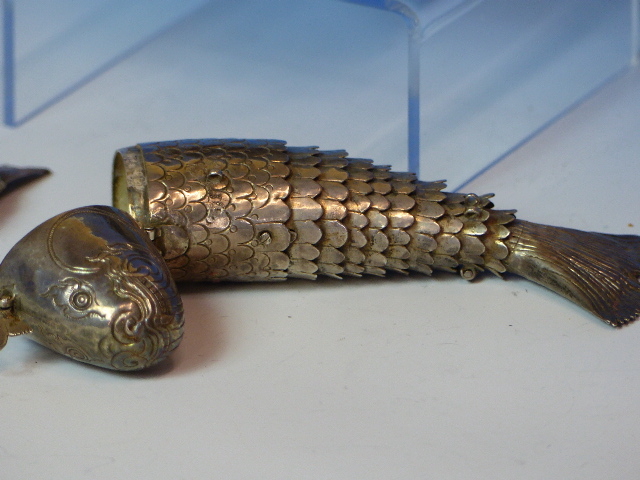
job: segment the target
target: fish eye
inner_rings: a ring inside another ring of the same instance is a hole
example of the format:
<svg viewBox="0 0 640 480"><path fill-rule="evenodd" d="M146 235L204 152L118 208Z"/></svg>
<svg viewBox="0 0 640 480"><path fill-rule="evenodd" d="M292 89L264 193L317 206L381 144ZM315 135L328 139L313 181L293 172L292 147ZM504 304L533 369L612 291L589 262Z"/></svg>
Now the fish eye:
<svg viewBox="0 0 640 480"><path fill-rule="evenodd" d="M84 310L91 306L92 302L91 296L88 292L84 291L77 291L72 294L70 298L70 302L72 306L79 310Z"/></svg>
<svg viewBox="0 0 640 480"><path fill-rule="evenodd" d="M5 289L0 292L0 309L5 310L12 308L14 300L14 296L10 291Z"/></svg>

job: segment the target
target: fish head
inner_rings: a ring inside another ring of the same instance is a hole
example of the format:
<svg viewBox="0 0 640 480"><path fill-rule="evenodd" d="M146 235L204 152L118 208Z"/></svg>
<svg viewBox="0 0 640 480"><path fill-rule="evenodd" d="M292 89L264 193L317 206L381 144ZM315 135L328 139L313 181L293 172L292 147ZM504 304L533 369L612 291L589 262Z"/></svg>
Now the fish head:
<svg viewBox="0 0 640 480"><path fill-rule="evenodd" d="M20 325L31 330L31 338L54 351L83 362L115 370L139 370L159 362L178 346L183 334L183 313L182 304L165 262L146 235L126 213L108 206L92 206L77 209L58 215L35 228L13 247L0 266L0 319L17 330Z"/></svg>

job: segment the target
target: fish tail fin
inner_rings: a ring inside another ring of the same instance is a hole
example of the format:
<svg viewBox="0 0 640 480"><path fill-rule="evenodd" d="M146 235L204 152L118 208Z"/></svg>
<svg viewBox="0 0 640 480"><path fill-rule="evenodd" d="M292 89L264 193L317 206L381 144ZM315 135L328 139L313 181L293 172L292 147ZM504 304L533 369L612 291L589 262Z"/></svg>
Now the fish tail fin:
<svg viewBox="0 0 640 480"><path fill-rule="evenodd" d="M590 311L612 326L619 327L636 320L640 315L640 237L632 235L617 235L589 232L537 224L516 219L510 226L511 234L506 242L510 252L504 261L507 271L519 275L548 288Z"/></svg>

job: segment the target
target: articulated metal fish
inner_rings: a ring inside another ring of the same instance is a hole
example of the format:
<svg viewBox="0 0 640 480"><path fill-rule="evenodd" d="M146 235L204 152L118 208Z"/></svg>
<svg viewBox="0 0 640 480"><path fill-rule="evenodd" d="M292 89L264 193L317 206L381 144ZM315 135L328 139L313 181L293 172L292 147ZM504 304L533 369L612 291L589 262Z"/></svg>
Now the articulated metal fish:
<svg viewBox="0 0 640 480"><path fill-rule="evenodd" d="M278 140L214 140L206 139L142 144L117 151L114 168L114 205L130 214L151 235L153 243L162 253L176 281L259 281L280 280L290 277L313 279L318 275L339 276L384 275L386 271L432 273L433 269L460 273L468 281L484 270L500 275L508 271L539 283L580 305L615 327L628 323L640 316L640 237L599 234L537 224L515 219L515 210L493 210L489 195L445 193L445 182L421 182L412 173L396 173L384 166L374 166L370 160L348 158L346 151L319 151L316 147L293 148Z"/></svg>
<svg viewBox="0 0 640 480"><path fill-rule="evenodd" d="M114 162L113 207L99 206L80 208L57 216L37 227L13 247L0 266L0 349L9 335L29 333L36 341L74 359L111 369L138 370L159 362L178 346L183 334L183 310L174 281L279 281L290 277L315 279L319 274L337 278L344 276L383 275L388 271L431 273L435 270L456 272L469 281L483 271L518 274L557 292L617 328L640 316L640 237L594 233L540 225L516 219L514 210L494 210L489 195L446 193L444 182L421 182L410 173L395 173L368 160L348 158L345 151L319 151L316 147L293 148L274 140L188 140L143 144L117 151Z"/></svg>

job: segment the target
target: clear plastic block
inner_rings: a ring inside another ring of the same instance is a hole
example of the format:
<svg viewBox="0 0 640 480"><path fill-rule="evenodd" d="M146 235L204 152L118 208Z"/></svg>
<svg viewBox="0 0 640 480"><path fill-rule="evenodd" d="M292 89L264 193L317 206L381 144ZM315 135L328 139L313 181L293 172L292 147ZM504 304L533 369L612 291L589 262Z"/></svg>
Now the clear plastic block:
<svg viewBox="0 0 640 480"><path fill-rule="evenodd" d="M5 122L17 126L125 56L136 47L207 2L210 17L198 19L194 27L212 30L202 37L207 49L201 63L209 63L208 69L194 68L190 75L211 75L215 80L205 92L184 91L185 97L227 88L224 96L242 98L228 124L243 124L252 132L252 112L273 111L273 123L294 122L301 139L286 137L292 142L347 147L352 154L417 172L425 179L448 178L450 189L458 189L627 68L637 53L637 0L280 0L273 2L250 0L181 0L62 0L54 3L35 0L4 0Z"/></svg>
<svg viewBox="0 0 640 480"><path fill-rule="evenodd" d="M117 62L139 46L205 4L207 0L19 0L3 0L3 98L4 122L11 126L20 125Z"/></svg>
<svg viewBox="0 0 640 480"><path fill-rule="evenodd" d="M638 54L638 0L351 0L356 3L383 9L404 16L408 29L408 153L410 169L432 178L449 178L451 188L458 189L580 102L635 61Z"/></svg>

